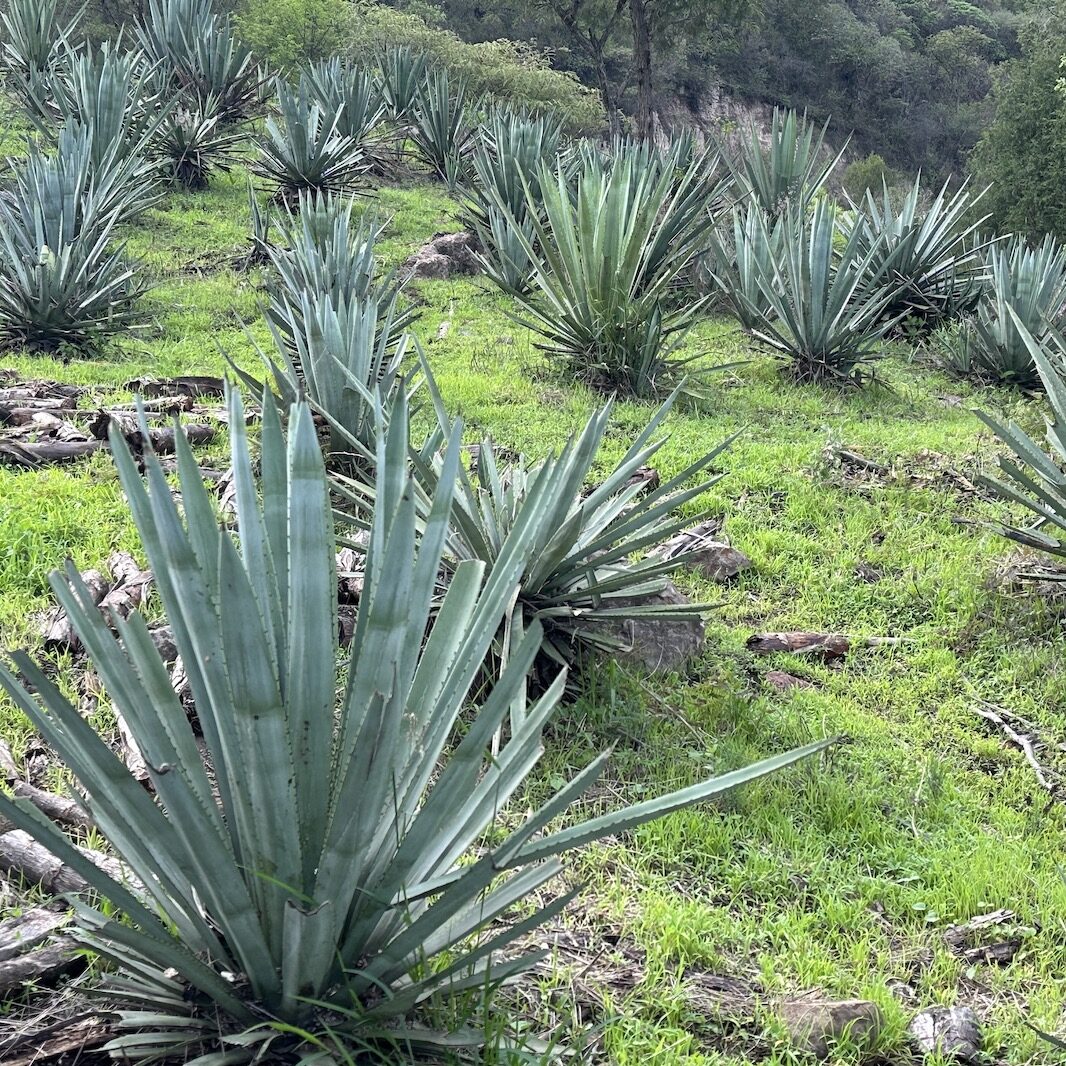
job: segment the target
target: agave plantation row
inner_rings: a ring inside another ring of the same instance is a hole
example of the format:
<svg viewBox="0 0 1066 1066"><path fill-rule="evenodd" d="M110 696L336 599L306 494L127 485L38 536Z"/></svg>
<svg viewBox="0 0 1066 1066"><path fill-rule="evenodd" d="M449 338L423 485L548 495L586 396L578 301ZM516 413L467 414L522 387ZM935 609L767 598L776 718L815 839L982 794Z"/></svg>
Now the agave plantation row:
<svg viewBox="0 0 1066 1066"><path fill-rule="evenodd" d="M394 50L367 72L335 60L271 80L206 0L152 0L131 47L80 48L50 3L15 0L6 15L5 71L37 133L0 204L0 330L6 343L73 352L136 324L137 272L120 251L120 230L153 202L166 179L195 189L242 157L273 197L251 203L273 349L262 356L273 390L234 369L262 406L258 464L253 464L240 393L228 393L238 535L220 527L192 453L178 434L179 508L161 465L148 455L145 481L117 436L115 460L194 694L199 738L176 698L140 615L108 625L73 569L53 585L146 760L155 796L144 789L36 663L21 653L0 682L73 773L88 811L129 874L122 882L101 871L35 810L0 795L0 810L88 879L104 902L77 904L78 936L114 965L107 991L125 1009L114 1051L138 1062L173 1054L198 1063L353 1061L348 1047L476 1046L485 1036L476 1026L441 1035L411 1020L434 994L490 988L534 963L524 938L568 903L557 856L823 751L825 740L682 791L560 830L558 821L603 771L604 754L528 814L507 807L542 755L546 727L589 653L617 646L620 617L700 613L699 604L670 609L651 599L689 558L648 551L698 517L681 513L713 484L717 446L649 493L632 477L661 447L663 422L683 392L698 394L714 380L681 346L690 325L722 301L803 379L855 380L893 330L949 331L959 367L1027 384L1039 375L1059 416L1048 457L1016 427L994 427L1019 456L993 485L1055 527L1066 528L1060 326L1066 261L1051 241L1035 250L982 235L977 198L965 189L924 202L921 186L840 208L829 198L824 136L794 114L776 116L768 148L754 138L733 158L678 137L668 147L569 140L557 120L475 100L417 54ZM369 213L356 222L351 195L411 150L458 195L490 279L511 294L554 365L596 387L665 401L604 481L587 490L611 411L608 403L556 458L507 460L482 440L474 473L462 465L463 425L449 415L412 337L401 279L380 269L374 246L382 227ZM334 547L339 535L364 555L366 576L350 650L338 646ZM436 425L424 439L412 438L411 407L426 398ZM1046 550L1066 554L1047 530L1012 533Z"/></svg>

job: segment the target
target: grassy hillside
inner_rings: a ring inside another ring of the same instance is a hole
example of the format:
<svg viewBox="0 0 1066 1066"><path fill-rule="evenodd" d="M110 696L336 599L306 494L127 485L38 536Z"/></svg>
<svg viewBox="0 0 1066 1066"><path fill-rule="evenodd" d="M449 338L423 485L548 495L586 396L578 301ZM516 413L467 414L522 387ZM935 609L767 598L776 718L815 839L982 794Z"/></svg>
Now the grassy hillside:
<svg viewBox="0 0 1066 1066"><path fill-rule="evenodd" d="M682 676L639 676L619 663L595 664L589 695L560 715L536 791L610 744L618 745L610 776L589 803L603 808L679 786L826 734L847 734L830 757L746 789L718 808L679 814L586 853L575 869L587 886L551 939L555 951L537 996L514 993L534 1032L574 1028L587 1060L655 1066L797 1062L774 1016L775 1003L809 991L876 1000L888 1018L875 1052L886 1062L906 1062L905 1021L922 1005L956 1002L973 1006L985 1021L991 1056L1010 1065L1047 1062L1047 1049L1024 1023L1055 1030L1064 1010L1066 883L1062 876L1063 808L1040 789L1023 759L974 712L986 700L1062 733L1062 603L1008 581L1011 548L980 525L1002 512L973 489L973 476L995 450L969 409L978 403L1039 425L1040 410L1012 393L972 389L943 376L904 346L885 353L882 387L839 392L794 386L728 322L709 318L687 342L709 365L748 360L741 368L712 376L713 396L703 407L672 413L658 465L665 476L681 470L696 449L740 431L723 464L729 473L699 505L720 513L732 543L752 556L754 568L726 587L688 581L686 591L714 602L705 654ZM24 375L99 385L102 398L138 374L220 373L224 351L249 370L259 368L254 342L266 343L255 273L240 268L248 227L245 174L235 173L206 194L176 195L144 217L128 242L151 278L151 326L103 359L63 363L8 354L2 362ZM552 376L506 297L474 278L411 285L422 315L415 325L449 406L464 417L469 432L537 455L560 445L600 401L584 389ZM0 644L35 646L33 614L47 604L46 574L69 555L80 568L100 564L115 545L134 546L132 528L109 460L101 456L76 468L0 471ZM391 219L383 250L396 263L438 231L456 228L453 204L433 185L381 190L367 206ZM957 958L943 941L947 926L999 908L1014 910L1024 943L1010 964L1002 967ZM838 670L796 657L756 658L744 648L750 633L791 628L849 633L858 645ZM612 414L615 456L652 414L648 407L622 402ZM0 702L0 730L21 756L29 736L11 704ZM803 676L812 686L777 694L764 680L774 667ZM873 472L834 458L840 445L881 465ZM859 1061L860 1052L842 1045L833 1062ZM893 638L866 648L862 638Z"/></svg>

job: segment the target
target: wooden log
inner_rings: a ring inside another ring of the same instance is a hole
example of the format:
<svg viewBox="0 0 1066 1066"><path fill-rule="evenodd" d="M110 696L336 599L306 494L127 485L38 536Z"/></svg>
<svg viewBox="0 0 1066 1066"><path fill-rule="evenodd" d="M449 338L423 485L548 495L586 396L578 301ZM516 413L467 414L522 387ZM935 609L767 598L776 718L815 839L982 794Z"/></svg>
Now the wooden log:
<svg viewBox="0 0 1066 1066"><path fill-rule="evenodd" d="M38 381L31 381L12 386L0 388L0 404L10 404L17 403L22 406L46 405L43 401L48 401L47 406L75 406L77 397L84 391L82 387L54 382Z"/></svg>
<svg viewBox="0 0 1066 1066"><path fill-rule="evenodd" d="M90 440L79 442L50 441L27 443L9 440L0 440L0 461L31 468L44 464L63 463L86 457L107 446L103 440ZM175 442L174 428L152 428L149 435L152 449L159 454L173 454ZM200 424L181 427L191 444L202 444L211 440L215 432L214 427ZM144 440L139 431L128 442L135 452L144 451Z"/></svg>
<svg viewBox="0 0 1066 1066"><path fill-rule="evenodd" d="M5 993L31 985L46 984L65 974L85 968L86 961L76 941L69 937L62 937L52 944L5 962L0 962L0 993Z"/></svg>
<svg viewBox="0 0 1066 1066"><path fill-rule="evenodd" d="M77 800L38 788L25 781L18 780L10 782L15 798L25 798L52 820L65 826L87 831L95 828L95 823Z"/></svg>
<svg viewBox="0 0 1066 1066"><path fill-rule="evenodd" d="M187 375L165 379L139 378L127 382L126 388L133 392L149 397L182 396L215 396L220 397L224 395L224 383L222 378L207 376Z"/></svg>
<svg viewBox="0 0 1066 1066"><path fill-rule="evenodd" d="M107 615L115 615L125 619L142 603L153 580L153 576L151 570L142 570L136 560L128 552L116 551L108 559L108 567L116 582L99 603L98 608Z"/></svg>
<svg viewBox="0 0 1066 1066"><path fill-rule="evenodd" d="M842 634L803 632L754 633L746 642L748 649L758 654L768 654L776 652L801 653L825 659L839 658L847 654L851 647L851 639Z"/></svg>
<svg viewBox="0 0 1066 1066"><path fill-rule="evenodd" d="M0 835L0 872L13 876L21 876L31 883L38 884L47 892L54 894L85 892L89 886L81 876L64 864L23 830L14 829ZM89 849L78 848L82 855L117 880L128 880L120 863L107 856Z"/></svg>
<svg viewBox="0 0 1066 1066"><path fill-rule="evenodd" d="M111 1017L103 1013L95 1013L62 1020L36 1031L20 1035L8 1042L0 1045L0 1061L6 1066L41 1066L45 1063L74 1052L69 1062L84 1062L81 1052L95 1048L111 1039L114 1035L110 1027ZM63 1063L69 1060L64 1056Z"/></svg>
<svg viewBox="0 0 1066 1066"><path fill-rule="evenodd" d="M62 419L71 416L75 409L75 404L73 400L55 400L47 399L32 403L25 401L18 405L10 405L0 404L0 425L11 426L22 426L33 423L34 419L43 414Z"/></svg>
<svg viewBox="0 0 1066 1066"><path fill-rule="evenodd" d="M12 918L0 923L0 962L6 962L28 952L46 940L70 921L69 912L56 911L43 907L35 907L17 917Z"/></svg>

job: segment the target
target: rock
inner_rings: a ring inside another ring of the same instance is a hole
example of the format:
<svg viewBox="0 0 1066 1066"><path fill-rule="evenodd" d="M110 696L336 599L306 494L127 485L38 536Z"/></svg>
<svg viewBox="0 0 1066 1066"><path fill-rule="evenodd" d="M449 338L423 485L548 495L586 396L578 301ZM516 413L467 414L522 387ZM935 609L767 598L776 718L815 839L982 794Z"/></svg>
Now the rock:
<svg viewBox="0 0 1066 1066"><path fill-rule="evenodd" d="M770 670L765 675L765 682L778 691L786 691L792 689L812 689L816 687L812 682L780 670Z"/></svg>
<svg viewBox="0 0 1066 1066"><path fill-rule="evenodd" d="M657 548L653 553L665 559L671 559L684 555L684 565L699 572L709 579L718 582L723 582L752 567L752 561L743 553L718 536L721 528L720 520L711 519L679 533Z"/></svg>
<svg viewBox="0 0 1066 1066"><path fill-rule="evenodd" d="M678 669L701 651L705 640L705 626L700 618L666 617L644 617L606 621L602 620L590 621L583 624L623 643L625 647L618 652L619 657L641 665L650 671ZM672 583L668 583L665 589L660 593L645 597L612 599L608 602L611 609L663 605L679 605L691 602Z"/></svg>
<svg viewBox="0 0 1066 1066"><path fill-rule="evenodd" d="M871 1001L857 1000L827 1001L812 999L801 999L782 1003L777 1012L789 1032L790 1039L796 1048L821 1058L827 1058L833 1044L844 1037L854 1044L869 1044L876 1040L884 1022L879 1006Z"/></svg>
<svg viewBox="0 0 1066 1066"><path fill-rule="evenodd" d="M474 234L464 231L456 233L440 234L406 261L405 269L409 277L424 279L446 279L454 275L471 275L479 272L480 266L476 256L477 240Z"/></svg>
<svg viewBox="0 0 1066 1066"><path fill-rule="evenodd" d="M980 1060L983 1038L980 1021L972 1008L964 1006L947 1007L934 1006L920 1012L912 1019L908 1027L908 1032L917 1048L924 1054L938 1054L966 1064Z"/></svg>

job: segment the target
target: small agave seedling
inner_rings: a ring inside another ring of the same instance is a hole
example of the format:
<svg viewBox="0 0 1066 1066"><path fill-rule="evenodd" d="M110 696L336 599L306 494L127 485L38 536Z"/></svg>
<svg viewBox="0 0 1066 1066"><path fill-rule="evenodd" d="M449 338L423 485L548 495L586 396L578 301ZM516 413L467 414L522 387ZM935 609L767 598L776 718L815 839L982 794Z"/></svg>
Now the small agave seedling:
<svg viewBox="0 0 1066 1066"><path fill-rule="evenodd" d="M269 394L264 397L259 485L254 482L241 402L231 392L228 409L240 539L220 526L190 447L177 433L181 508L158 461L149 453L145 484L118 433L112 439L116 465L192 688L202 738L196 736L140 614L105 620L74 568L52 580L55 591L144 758L152 788L148 791L26 652L0 669L1 686L70 769L87 810L127 873L116 879L93 862L33 806L0 792L0 812L87 880L107 905L75 901L76 936L113 965L103 987L117 1001L120 1033L107 1047L116 1059L146 1065L172 1055L188 1063L340 1065L353 1062L351 1048L384 1048L409 1062L421 1051L476 1048L486 1036L474 1026L438 1033L418 1013L430 996L492 989L545 956L522 945L528 934L561 912L575 893L557 890L561 854L728 791L822 751L831 741L821 741L685 789L561 828L553 824L595 783L609 756L603 753L531 812L505 809L542 756L544 732L565 682L561 676L532 704L526 701L526 674L542 642L538 622L515 636L507 666L491 687L473 695L484 659L533 553L539 505L551 488L552 471L542 470L495 566L467 559L456 566L442 601L436 594L462 448L458 430L447 439L431 508L420 518L411 477L407 411L399 401L377 447L378 481L354 637L344 659L338 644L334 531L328 485L308 406L291 409L287 444ZM514 725L493 757L489 743L509 714Z"/></svg>

